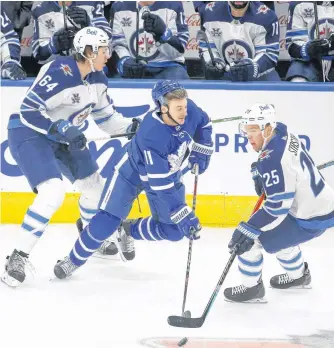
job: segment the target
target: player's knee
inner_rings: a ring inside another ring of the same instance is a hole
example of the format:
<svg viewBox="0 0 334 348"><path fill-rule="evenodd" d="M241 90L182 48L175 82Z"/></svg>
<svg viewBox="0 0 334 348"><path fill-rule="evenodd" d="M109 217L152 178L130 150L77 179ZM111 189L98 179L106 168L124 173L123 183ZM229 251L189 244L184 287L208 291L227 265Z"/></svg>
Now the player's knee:
<svg viewBox="0 0 334 348"><path fill-rule="evenodd" d="M65 186L62 180L58 178L53 178L38 185L37 188L38 193L33 204L37 210L41 209L42 210L47 209L52 213L56 212L62 204L65 197L66 189L65 191Z"/></svg>
<svg viewBox="0 0 334 348"><path fill-rule="evenodd" d="M116 230L119 226L121 222L121 219L105 211L101 210L99 210L97 214L93 217L89 224L89 232L93 238L97 240L102 241L111 236Z"/></svg>
<svg viewBox="0 0 334 348"><path fill-rule="evenodd" d="M178 241L182 239L183 239L184 235L183 232L179 229L177 225L173 224L158 223L157 227L158 227L160 233L159 233L163 238L163 239L171 241Z"/></svg>

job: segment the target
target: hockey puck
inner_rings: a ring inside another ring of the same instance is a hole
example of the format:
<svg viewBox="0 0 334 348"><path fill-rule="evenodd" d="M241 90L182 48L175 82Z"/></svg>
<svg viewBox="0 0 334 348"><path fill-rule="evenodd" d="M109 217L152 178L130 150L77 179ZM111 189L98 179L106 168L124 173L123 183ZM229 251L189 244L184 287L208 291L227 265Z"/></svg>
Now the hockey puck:
<svg viewBox="0 0 334 348"><path fill-rule="evenodd" d="M183 316L187 318L191 318L191 312L187 310L187 312L186 310L183 314Z"/></svg>
<svg viewBox="0 0 334 348"><path fill-rule="evenodd" d="M188 341L188 339L189 338L185 337L183 338L178 342L178 346L181 347L185 345Z"/></svg>

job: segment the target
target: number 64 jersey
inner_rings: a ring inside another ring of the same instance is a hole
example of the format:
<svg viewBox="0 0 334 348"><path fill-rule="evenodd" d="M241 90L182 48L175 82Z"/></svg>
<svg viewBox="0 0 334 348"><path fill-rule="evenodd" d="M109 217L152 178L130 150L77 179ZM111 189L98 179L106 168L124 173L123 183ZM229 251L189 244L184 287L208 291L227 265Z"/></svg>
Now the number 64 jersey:
<svg viewBox="0 0 334 348"><path fill-rule="evenodd" d="M267 198L262 208L250 218L249 223L262 231L266 231L271 230L279 225L285 218L289 214L295 218L299 226L303 228L312 230L319 229L326 229L334 226L334 191L325 181L321 174L316 167L310 155L296 135L287 132L287 127L281 123L277 123L276 134L270 141L264 150L260 153L257 164L259 174L262 178L263 184Z"/></svg>

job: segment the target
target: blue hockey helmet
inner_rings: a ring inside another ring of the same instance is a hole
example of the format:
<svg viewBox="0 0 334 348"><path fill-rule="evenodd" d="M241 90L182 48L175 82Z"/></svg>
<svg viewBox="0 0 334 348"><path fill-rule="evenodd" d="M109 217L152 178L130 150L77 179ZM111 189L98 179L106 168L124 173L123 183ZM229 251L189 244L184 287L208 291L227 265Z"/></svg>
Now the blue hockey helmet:
<svg viewBox="0 0 334 348"><path fill-rule="evenodd" d="M165 95L172 92L176 90L184 90L184 87L177 82L179 81L173 80L159 80L154 86L152 90L152 98L156 105L159 109L162 105L166 105L167 104L164 98Z"/></svg>

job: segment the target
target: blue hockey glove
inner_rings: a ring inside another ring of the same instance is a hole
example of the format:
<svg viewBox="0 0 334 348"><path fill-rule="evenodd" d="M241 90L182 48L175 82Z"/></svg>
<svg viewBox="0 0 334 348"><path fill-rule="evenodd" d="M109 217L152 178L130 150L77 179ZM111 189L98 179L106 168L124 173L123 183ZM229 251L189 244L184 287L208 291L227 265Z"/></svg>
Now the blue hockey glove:
<svg viewBox="0 0 334 348"><path fill-rule="evenodd" d="M300 51L302 58L308 61L311 59L316 59L328 55L329 49L330 51L331 44L330 40L326 39L314 39L316 40L311 40L303 44Z"/></svg>
<svg viewBox="0 0 334 348"><path fill-rule="evenodd" d="M84 134L76 127L70 122L65 120L59 120L55 122L54 122L50 128L49 130L49 134L54 135L52 134L58 133L65 137L66 139L69 143L68 148L70 151L73 150L81 150L85 148L87 141L87 140Z"/></svg>
<svg viewBox="0 0 334 348"><path fill-rule="evenodd" d="M213 146L212 148L213 143L206 145L195 143L193 146L192 151L189 157L189 162L188 166L191 170L195 166L193 165L198 164L199 170L199 174L201 174L205 172L209 165L212 153L213 153Z"/></svg>
<svg viewBox="0 0 334 348"><path fill-rule="evenodd" d="M25 79L27 75L21 66L20 63L14 60L7 60L1 67L1 77L5 79L17 80L21 80Z"/></svg>
<svg viewBox="0 0 334 348"><path fill-rule="evenodd" d="M263 181L261 176L259 174L257 168L257 162L253 162L251 165L251 170L252 178L254 182L255 188L255 190L258 196L261 196L264 191Z"/></svg>
<svg viewBox="0 0 334 348"><path fill-rule="evenodd" d="M201 226L199 220L196 216L193 211L190 207L186 205L183 205L173 211L172 211L170 216L172 221L176 224L177 224L179 228L184 234L187 238L198 239L200 238L199 233L202 227Z"/></svg>
<svg viewBox="0 0 334 348"><path fill-rule="evenodd" d="M228 249L229 248L231 252L234 249L238 250L237 251L237 255L240 255L250 250L254 244L254 239L256 239L260 236L261 232L261 231L257 230L247 223L243 222L241 222L237 227L234 232L232 236L232 238L228 245Z"/></svg>
<svg viewBox="0 0 334 348"><path fill-rule="evenodd" d="M72 30L67 30L63 28L53 34L53 35L50 39L49 46L48 44L49 50L52 54L57 54L70 49L73 47L73 43L74 33Z"/></svg>
<svg viewBox="0 0 334 348"><path fill-rule="evenodd" d="M86 28L84 27L90 26L91 20L90 22L90 18L85 9L75 6L70 8L66 11L67 14L74 23L77 24L79 29Z"/></svg>
<svg viewBox="0 0 334 348"><path fill-rule="evenodd" d="M117 64L117 69L120 75L125 78L143 78L144 76L146 64L144 61L136 61L134 58L127 56L119 60Z"/></svg>
<svg viewBox="0 0 334 348"><path fill-rule="evenodd" d="M134 137L135 134L138 130L142 121L141 119L137 118L133 118L132 120L132 124L129 125L126 131L128 133L135 133L132 135L130 135L127 137L129 141L130 140Z"/></svg>
<svg viewBox="0 0 334 348"><path fill-rule="evenodd" d="M170 29L166 27L166 25L162 19L157 15L147 12L141 17L144 21L144 30L149 33L152 33L155 39L155 41L162 42L162 43L166 42L172 37L172 33Z"/></svg>
<svg viewBox="0 0 334 348"><path fill-rule="evenodd" d="M258 64L251 59L247 58L246 59L242 59L238 62L230 65L230 75L231 81L235 82L250 81L256 80L258 77L259 72L259 68Z"/></svg>
<svg viewBox="0 0 334 348"><path fill-rule="evenodd" d="M214 58L214 63L210 60L211 61L205 63L205 68L204 66L205 74L205 79L208 80L219 80L223 78L225 71L226 65L223 59L219 58Z"/></svg>

